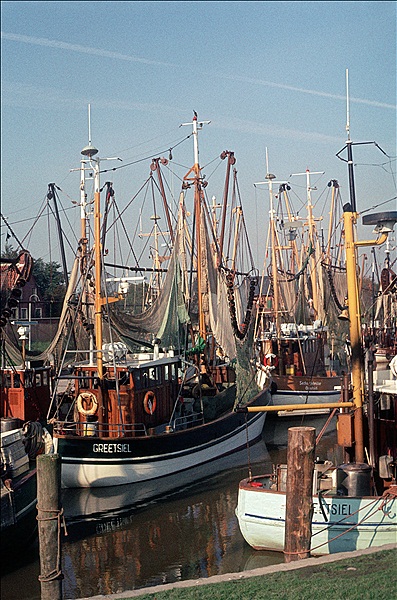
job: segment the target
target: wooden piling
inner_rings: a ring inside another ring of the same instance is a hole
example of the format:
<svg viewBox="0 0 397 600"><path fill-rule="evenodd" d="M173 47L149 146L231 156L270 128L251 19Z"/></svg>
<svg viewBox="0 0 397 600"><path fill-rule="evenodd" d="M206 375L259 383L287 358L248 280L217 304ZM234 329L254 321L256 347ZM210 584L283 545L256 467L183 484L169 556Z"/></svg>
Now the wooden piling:
<svg viewBox="0 0 397 600"><path fill-rule="evenodd" d="M61 569L61 518L60 495L60 480L61 464L59 454L45 454L37 457L37 510L40 565L41 600L62 600L62 581L63 577Z"/></svg>
<svg viewBox="0 0 397 600"><path fill-rule="evenodd" d="M286 563L310 557L311 531L313 508L312 494L315 446L315 427L293 427L288 429L287 472L286 497L286 511L285 534L284 553Z"/></svg>

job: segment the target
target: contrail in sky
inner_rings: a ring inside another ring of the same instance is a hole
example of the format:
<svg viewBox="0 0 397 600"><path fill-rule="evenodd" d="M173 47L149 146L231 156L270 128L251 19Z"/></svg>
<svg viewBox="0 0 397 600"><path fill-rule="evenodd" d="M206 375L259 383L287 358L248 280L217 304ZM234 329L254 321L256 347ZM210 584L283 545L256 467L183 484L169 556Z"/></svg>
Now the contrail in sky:
<svg viewBox="0 0 397 600"><path fill-rule="evenodd" d="M43 38L38 38L17 34L1 32L1 37L7 40L42 46L59 49L73 51L79 53L87 54L132 62L162 66L175 67L178 65L146 59L111 51L102 50L97 48L93 48L80 45L72 44L65 42Z"/></svg>
<svg viewBox="0 0 397 600"><path fill-rule="evenodd" d="M70 51L102 57L157 66L162 66L174 68L182 68L181 66L174 63L165 62L143 58L132 55L128 55L116 52L110 51L54 40L4 32L1 32L1 37L6 40ZM224 79L283 89L291 91L340 100L346 100L345 96L287 85L270 81L242 76L234 75L227 75L210 71L207 74L215 75ZM382 108L396 109L395 105L372 100L350 97L351 102L359 103Z"/></svg>

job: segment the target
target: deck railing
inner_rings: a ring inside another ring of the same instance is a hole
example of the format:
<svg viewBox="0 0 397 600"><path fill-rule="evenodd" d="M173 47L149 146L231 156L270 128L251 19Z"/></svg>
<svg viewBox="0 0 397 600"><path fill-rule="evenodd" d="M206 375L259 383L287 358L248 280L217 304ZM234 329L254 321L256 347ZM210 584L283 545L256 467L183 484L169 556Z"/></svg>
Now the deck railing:
<svg viewBox="0 0 397 600"><path fill-rule="evenodd" d="M89 437L99 436L100 437L117 437L121 436L132 437L142 437L148 435L148 431L144 423L118 424L110 424L94 422L87 422L56 420L53 424L53 431L55 435L67 435ZM160 434L165 432L185 430L204 423L204 417L202 412L194 412L187 415L174 419L170 428L167 424L160 425L156 428L150 429L150 434Z"/></svg>

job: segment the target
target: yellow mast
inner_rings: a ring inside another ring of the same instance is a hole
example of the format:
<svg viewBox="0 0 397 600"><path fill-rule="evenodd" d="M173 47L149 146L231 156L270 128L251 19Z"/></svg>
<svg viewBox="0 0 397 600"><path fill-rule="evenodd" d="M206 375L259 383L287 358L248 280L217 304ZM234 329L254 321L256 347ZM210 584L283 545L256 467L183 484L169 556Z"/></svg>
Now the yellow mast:
<svg viewBox="0 0 397 600"><path fill-rule="evenodd" d="M344 209L345 247L348 296L349 324L349 330L352 354L352 370L351 377L354 407L355 407L354 418L355 458L357 462L365 462L363 431L363 391L362 348L361 316L359 298L359 289L357 271L357 247L381 245L385 242L388 236L388 231L381 231L381 235L377 240L361 241L362 242L355 241L355 227L357 220L357 213L353 211L351 204L346 204Z"/></svg>

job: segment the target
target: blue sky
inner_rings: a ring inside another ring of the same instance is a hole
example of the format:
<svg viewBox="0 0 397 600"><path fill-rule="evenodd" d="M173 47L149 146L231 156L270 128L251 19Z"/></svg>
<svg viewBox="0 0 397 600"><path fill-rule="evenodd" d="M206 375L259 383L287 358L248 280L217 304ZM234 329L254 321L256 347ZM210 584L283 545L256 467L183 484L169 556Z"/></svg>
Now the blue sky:
<svg viewBox="0 0 397 600"><path fill-rule="evenodd" d="M252 186L266 175L265 151L268 147L270 169L280 180L307 169L326 172L312 179L320 191L330 179L338 179L344 202L348 201L347 166L334 155L346 144L346 103L345 70L349 68L351 137L355 142L376 141L391 159L370 146L355 147L357 207L360 212L383 203L380 210L396 210L396 192L396 2L86 2L1 2L2 52L2 210L20 239L24 238L46 195L48 183L55 182L62 190L62 208L69 208L69 218L78 222L79 212L70 201L79 198L78 175L70 170L79 167L80 151L88 141L87 108L90 102L92 140L102 157L120 156L125 164L147 156L148 160L112 174L119 205L126 203L149 173L150 158L174 145L189 133L179 124L191 121L194 109L202 120L212 121L200 133L200 163L209 164L224 150L232 150L236 154L239 188L257 265L260 269L268 219L267 191ZM50 258L44 249L45 223L28 239L33 257ZM193 149L190 140L173 150L174 162L189 168L193 162ZM224 170L223 164L209 180L210 196L222 197ZM304 200L304 178L295 178L293 183ZM3 228L0 247L4 248L5 236Z"/></svg>

